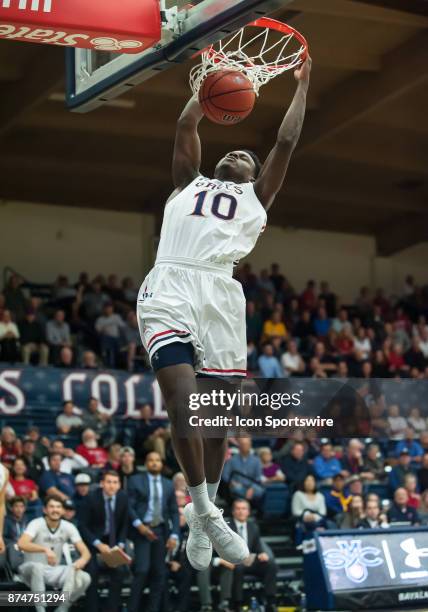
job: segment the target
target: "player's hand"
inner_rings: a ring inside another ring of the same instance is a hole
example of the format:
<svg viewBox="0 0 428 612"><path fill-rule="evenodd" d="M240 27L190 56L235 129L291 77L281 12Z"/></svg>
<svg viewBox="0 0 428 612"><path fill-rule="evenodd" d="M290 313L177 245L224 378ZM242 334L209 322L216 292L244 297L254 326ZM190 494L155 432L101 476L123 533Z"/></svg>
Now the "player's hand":
<svg viewBox="0 0 428 612"><path fill-rule="evenodd" d="M56 555L54 551L48 548L46 550L46 555L48 564L52 566L55 565L56 565L57 559Z"/></svg>
<svg viewBox="0 0 428 612"><path fill-rule="evenodd" d="M294 71L295 78L298 82L302 82L308 84L309 82L312 63L312 58L308 55L307 59Z"/></svg>
<svg viewBox="0 0 428 612"><path fill-rule="evenodd" d="M233 564L223 559L220 559L220 564L228 569L233 571L235 568L235 564Z"/></svg>
<svg viewBox="0 0 428 612"><path fill-rule="evenodd" d="M80 559L77 559L73 564L73 568L74 566L75 570L82 570L85 566L86 564L84 560Z"/></svg>
<svg viewBox="0 0 428 612"><path fill-rule="evenodd" d="M267 553L263 552L259 554L258 557L257 557L260 562L267 562L269 559L269 557Z"/></svg>
<svg viewBox="0 0 428 612"><path fill-rule="evenodd" d="M5 544L2 536L0 536L0 553L4 552L5 550Z"/></svg>
<svg viewBox="0 0 428 612"><path fill-rule="evenodd" d="M99 543L97 546L98 551L102 554L107 554L109 553L111 549L110 548L107 544L103 543Z"/></svg>
<svg viewBox="0 0 428 612"><path fill-rule="evenodd" d="M141 524L137 528L140 534L145 537L150 541L154 541L158 539L155 533L147 526L143 524Z"/></svg>
<svg viewBox="0 0 428 612"><path fill-rule="evenodd" d="M172 572L177 572L180 570L181 566L177 561L172 561L170 564L170 568Z"/></svg>

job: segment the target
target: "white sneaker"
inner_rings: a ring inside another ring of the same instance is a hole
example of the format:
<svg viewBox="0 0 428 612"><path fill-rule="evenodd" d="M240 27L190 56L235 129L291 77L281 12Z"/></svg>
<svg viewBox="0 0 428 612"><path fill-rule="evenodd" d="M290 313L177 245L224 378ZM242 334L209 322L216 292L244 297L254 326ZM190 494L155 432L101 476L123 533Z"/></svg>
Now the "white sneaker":
<svg viewBox="0 0 428 612"><path fill-rule="evenodd" d="M193 568L199 571L202 571L208 568L211 562L212 556L212 545L210 540L205 532L199 516L193 511L193 503L189 503L185 507L183 511L184 516L189 527L189 535L186 546L186 551L188 559Z"/></svg>
<svg viewBox="0 0 428 612"><path fill-rule="evenodd" d="M223 517L223 511L219 509L211 502L211 509L210 513L198 516L198 520L211 541L213 546L219 557L231 563L236 564L242 563L250 554L246 543L241 536L240 536L229 527Z"/></svg>

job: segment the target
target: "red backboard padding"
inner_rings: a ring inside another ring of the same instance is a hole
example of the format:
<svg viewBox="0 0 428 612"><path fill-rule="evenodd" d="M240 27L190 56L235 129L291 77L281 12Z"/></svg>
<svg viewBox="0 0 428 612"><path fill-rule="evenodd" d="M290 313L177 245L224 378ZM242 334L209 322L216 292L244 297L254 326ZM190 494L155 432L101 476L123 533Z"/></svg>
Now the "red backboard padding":
<svg viewBox="0 0 428 612"><path fill-rule="evenodd" d="M160 9L158 0L0 0L0 39L13 40L120 52L125 53L138 53L158 42L161 37Z"/></svg>

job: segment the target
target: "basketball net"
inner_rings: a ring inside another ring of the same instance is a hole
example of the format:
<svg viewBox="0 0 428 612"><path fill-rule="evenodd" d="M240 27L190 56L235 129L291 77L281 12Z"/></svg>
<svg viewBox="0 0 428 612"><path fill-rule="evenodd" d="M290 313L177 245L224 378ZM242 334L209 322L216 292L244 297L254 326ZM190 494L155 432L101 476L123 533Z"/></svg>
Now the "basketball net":
<svg viewBox="0 0 428 612"><path fill-rule="evenodd" d="M268 18L261 18L243 28L231 36L205 49L201 54L201 62L190 71L190 86L195 96L197 96L202 83L209 73L224 69L239 71L246 75L253 85L255 92L258 96L259 89L273 78L289 70L297 68L306 58L308 53L308 46L304 37L295 29L279 21ZM252 26L259 30L255 35L251 36Z"/></svg>

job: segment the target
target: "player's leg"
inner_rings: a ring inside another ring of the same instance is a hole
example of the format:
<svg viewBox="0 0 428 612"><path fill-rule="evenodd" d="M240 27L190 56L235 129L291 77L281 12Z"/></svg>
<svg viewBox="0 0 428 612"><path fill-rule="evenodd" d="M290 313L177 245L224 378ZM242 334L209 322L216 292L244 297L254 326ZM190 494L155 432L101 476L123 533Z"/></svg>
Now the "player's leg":
<svg viewBox="0 0 428 612"><path fill-rule="evenodd" d="M215 503L215 501L224 465L227 447L227 437L226 434L221 438L203 438L204 468L207 485L208 496L212 503Z"/></svg>

